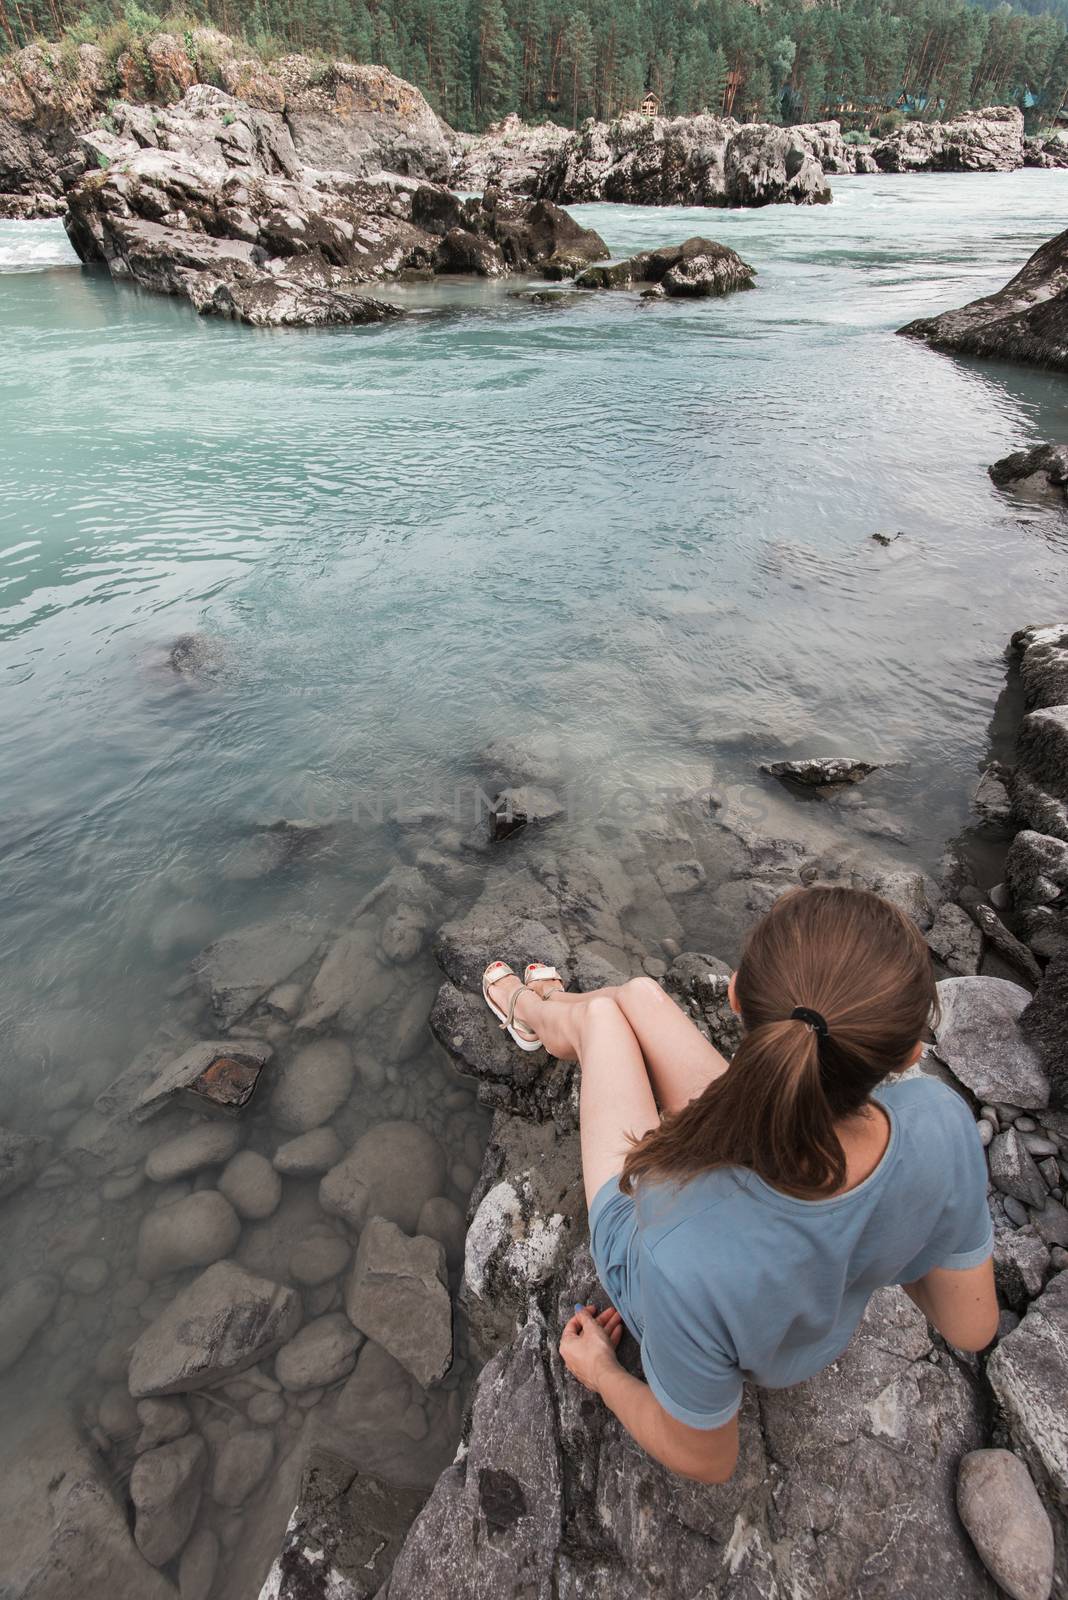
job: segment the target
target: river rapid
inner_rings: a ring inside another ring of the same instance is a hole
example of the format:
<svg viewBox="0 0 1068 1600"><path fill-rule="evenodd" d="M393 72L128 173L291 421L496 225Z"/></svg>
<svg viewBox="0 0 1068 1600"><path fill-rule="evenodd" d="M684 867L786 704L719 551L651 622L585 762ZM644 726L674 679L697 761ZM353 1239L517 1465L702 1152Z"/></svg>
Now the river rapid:
<svg viewBox="0 0 1068 1600"><path fill-rule="evenodd" d="M943 356L893 334L899 325L999 288L1064 221L1065 173L837 178L832 206L740 212L596 205L571 208L620 254L702 233L730 245L758 269L757 289L717 301L646 304L619 292L535 305L515 280L391 289L413 314L389 328L265 333L216 321L79 268L59 223L0 223L0 685L1 1122L75 1146L92 1098L153 1036L197 949L249 922L288 917L334 926L413 846L393 813L449 804L471 825L493 738L559 740L568 808L577 827L712 784L761 808L760 760L840 751L893 763L872 790L880 826L911 861L931 868L966 818L1013 629L1063 612L1068 515L1006 498L987 479L987 464L1028 443L1068 438L1068 391L1061 376ZM100 1343L145 1319L131 1289L117 1331L115 1294L133 1279L129 1218L112 1225L105 1205L89 1248L108 1264L111 1288L89 1297L71 1292L39 1349L0 1381L0 1430L13 1431L60 1396L95 1405ZM451 1198L463 1205L487 1121L427 1036L425 1048L367 1085L359 1116L424 1119L449 1148ZM283 817L330 824L324 847L274 862L257 830ZM67 1258L29 1224L9 1240L0 1286ZM424 952L402 981L430 1001L434 966ZM171 647L188 634L200 640L175 671Z"/></svg>

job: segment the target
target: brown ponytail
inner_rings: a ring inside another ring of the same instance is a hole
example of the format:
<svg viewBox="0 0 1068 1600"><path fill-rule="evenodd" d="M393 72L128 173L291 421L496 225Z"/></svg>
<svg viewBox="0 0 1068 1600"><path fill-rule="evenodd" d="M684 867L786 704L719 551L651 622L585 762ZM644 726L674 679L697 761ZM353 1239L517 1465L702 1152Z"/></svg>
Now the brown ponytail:
<svg viewBox="0 0 1068 1600"><path fill-rule="evenodd" d="M845 1180L846 1162L835 1124L860 1110L883 1077L902 1068L925 1028L937 998L929 951L920 931L903 912L871 892L857 889L814 887L784 894L750 934L735 979L735 995L746 1033L727 1070L688 1106L636 1141L625 1162L620 1185L628 1193L643 1176L683 1182L716 1166L746 1167L776 1187L817 1193L837 1190ZM825 1038L809 1022L791 1015L796 1008L809 1009L827 1022Z"/></svg>

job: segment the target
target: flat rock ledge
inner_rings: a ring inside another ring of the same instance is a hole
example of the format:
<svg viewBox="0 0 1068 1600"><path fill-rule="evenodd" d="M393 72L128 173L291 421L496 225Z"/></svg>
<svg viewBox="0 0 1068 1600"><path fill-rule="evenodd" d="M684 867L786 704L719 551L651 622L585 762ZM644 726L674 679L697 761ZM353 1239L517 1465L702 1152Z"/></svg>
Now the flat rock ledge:
<svg viewBox="0 0 1068 1600"><path fill-rule="evenodd" d="M383 322L403 315L400 306L367 294L367 286L407 274L470 273L491 277L522 270L560 279L609 254L602 240L548 201L483 199L464 202L445 188L392 171L362 174L308 165L299 154L288 124L279 112L256 109L221 90L198 83L165 111L117 104L109 123L81 137L92 167L67 189L67 231L80 258L151 290L187 298L198 311L262 326L302 326Z"/></svg>

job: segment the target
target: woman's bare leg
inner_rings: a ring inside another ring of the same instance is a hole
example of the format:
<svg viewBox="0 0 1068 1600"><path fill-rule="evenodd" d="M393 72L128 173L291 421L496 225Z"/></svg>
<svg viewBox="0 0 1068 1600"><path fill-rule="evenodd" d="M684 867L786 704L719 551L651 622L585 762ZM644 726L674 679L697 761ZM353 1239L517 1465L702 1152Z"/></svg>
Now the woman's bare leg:
<svg viewBox="0 0 1068 1600"><path fill-rule="evenodd" d="M548 1013L582 1006L595 997L611 998L618 1005L636 1037L650 1075L658 1104L666 1114L678 1111L703 1092L707 1085L727 1069L728 1063L668 994L651 978L639 977L617 986L587 993L551 991L544 1000L529 991L517 1001L516 1014L536 1031L551 1054L561 1055L549 1041L560 1035Z"/></svg>

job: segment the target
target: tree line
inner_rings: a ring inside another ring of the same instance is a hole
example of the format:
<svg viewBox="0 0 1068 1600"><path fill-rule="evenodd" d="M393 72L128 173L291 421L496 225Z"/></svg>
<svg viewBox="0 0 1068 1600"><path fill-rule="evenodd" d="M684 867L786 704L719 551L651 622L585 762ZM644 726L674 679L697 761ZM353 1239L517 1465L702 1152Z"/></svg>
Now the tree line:
<svg viewBox="0 0 1068 1600"><path fill-rule="evenodd" d="M745 120L804 121L835 114L852 127L872 127L902 113L943 118L987 104L1021 104L1032 125L1048 125L1064 107L1068 88L1068 0L1031 0L987 5L958 0L624 0L186 0L182 17L160 18L132 0L0 0L0 24L11 48L38 36L54 39L120 38L198 19L245 38L265 59L291 49L381 64L420 86L437 111L456 128L482 128L514 110L526 121L551 120L574 127L588 115L607 120L655 95L663 114L722 112Z"/></svg>

